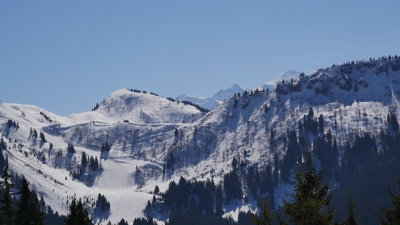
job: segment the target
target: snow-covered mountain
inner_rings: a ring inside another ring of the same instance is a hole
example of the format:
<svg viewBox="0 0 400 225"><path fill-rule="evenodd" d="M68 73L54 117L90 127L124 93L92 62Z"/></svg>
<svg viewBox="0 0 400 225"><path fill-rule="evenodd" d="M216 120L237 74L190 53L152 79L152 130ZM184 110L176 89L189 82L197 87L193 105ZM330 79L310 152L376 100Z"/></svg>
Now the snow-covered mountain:
<svg viewBox="0 0 400 225"><path fill-rule="evenodd" d="M219 102L216 100L212 98L208 97L200 97L192 96L184 94L185 95L180 95L176 97L176 100L179 101L183 101L183 100L191 102L200 106L206 109L211 110L219 106Z"/></svg>
<svg viewBox="0 0 400 225"><path fill-rule="evenodd" d="M95 197L100 193L105 195L111 204L111 210L109 214L96 217L97 222L104 224L109 220L115 222L123 218L131 222L134 218L144 215L142 211L153 195L149 193L157 185L161 191L165 191L170 180L178 180L181 176L191 180L205 180L212 177L216 183L221 182L225 174L231 171L231 164L234 157L244 166L250 165L262 168L273 164L274 154L281 160L285 156L287 147L286 138L289 130L299 130L299 126L312 106L315 118L323 115L324 126L332 129L332 135L338 142L340 153L344 152L346 141L353 141L356 134L367 132L377 133L387 128L387 116L390 112L398 115L400 91L400 58L361 61L317 70L311 74L299 77L297 73L289 71L277 78L275 87L262 85L263 89L247 95L232 96L240 87L235 85L231 88L214 95L215 99L226 99L215 109L205 114L190 105L171 101L155 95L119 90L113 93L94 111L62 117L35 106L4 103L0 103L0 116L1 132L8 145L8 149L3 153L8 155L11 170L25 175L36 190L52 208L61 213L67 213L66 197L75 194L79 197ZM89 156L100 158L102 170L84 172L79 180L70 176L72 172L79 168L83 151ZM225 206L225 214L235 215L240 207L255 209L253 204L243 201L237 205ZM275 191L275 201L278 208L288 184L280 181ZM31 129L43 132L48 142L42 142L32 136ZM164 166L170 154L174 155L173 167L164 171ZM110 152L101 152L101 148L106 143L111 144ZM67 153L68 144L74 144L76 153ZM10 127L6 124L8 120L15 121L19 127ZM313 141L312 135L305 135L309 146Z"/></svg>
<svg viewBox="0 0 400 225"><path fill-rule="evenodd" d="M229 88L220 90L215 94L211 97L200 97L192 96L184 94L185 95L179 95L176 99L180 101L184 100L192 102L206 109L211 110L215 108L221 104L225 100L230 98L236 93L243 94L244 91L250 91L250 89L244 87L240 87L238 84L234 84ZM281 73L271 81L265 83L257 89L267 89L271 90L275 88L276 84L281 81L284 80L298 79L300 74L299 72L292 70L286 70Z"/></svg>
<svg viewBox="0 0 400 225"><path fill-rule="evenodd" d="M145 124L174 123L178 123L184 121L189 122L193 122L199 119L203 115L199 110L192 106L176 102L171 101L153 94L141 93L134 92L124 89L113 92L105 101L104 100L95 113L89 112L90 115L96 114L96 115L104 116L105 121L120 122L127 120L132 123ZM70 116L70 118L85 117L81 119L87 119L87 113L81 113L81 114Z"/></svg>
<svg viewBox="0 0 400 225"><path fill-rule="evenodd" d="M180 101L184 100L192 102L206 109L211 110L219 106L224 100L229 98L233 96L236 93L241 93L241 94L245 91L249 91L249 89L247 88L240 87L239 85L235 84L233 84L230 88L224 89L219 90L216 94L213 95L213 97L200 97L192 96L184 94L185 95L180 95L176 98L179 102Z"/></svg>
<svg viewBox="0 0 400 225"><path fill-rule="evenodd" d="M221 102L231 97L236 93L244 94L242 93L245 91L249 91L249 89L247 88L240 87L239 85L235 84L234 83L231 87L226 89L222 89L215 94L214 94L212 98L217 101Z"/></svg>
<svg viewBox="0 0 400 225"><path fill-rule="evenodd" d="M300 72L299 72L292 70L287 70L285 71L284 71L277 76L271 81L265 83L258 88L261 89L266 89L273 90L276 86L277 83L282 81L283 80L287 81L296 80L299 78Z"/></svg>
<svg viewBox="0 0 400 225"><path fill-rule="evenodd" d="M119 154L104 154L101 161L102 171L90 171L85 174L84 182L71 178L71 171L80 163L82 152L95 158L100 158L100 147L104 142L116 144L114 140L121 141L123 136L124 141L132 141L137 136L152 133L157 136L157 133L173 132L175 127L198 120L204 114L194 107L153 95L144 93L137 93L124 89L116 91L100 104L97 110L76 114L72 114L67 117L59 116L35 106L4 103L0 103L0 118L2 138L8 143L9 150L7 152L11 170L26 176L36 190L53 209L63 214L67 211L67 197L75 194L79 197L95 198L99 193L104 194L113 206L112 214L106 220L118 221L122 218L132 220L143 215L140 209L144 207L152 195L141 191L133 179L138 167L150 169L154 172L160 172L162 166L161 162L133 159L127 153L133 149L124 148ZM33 136L32 130L45 133L46 143L40 141ZM67 153L66 148L72 142L75 146L76 154ZM10 127L6 124L9 119L17 123L19 127ZM89 134L100 134L101 138L94 140ZM87 144L81 144L74 141L76 137ZM99 221L104 217L99 216ZM133 207L136 211L130 211Z"/></svg>

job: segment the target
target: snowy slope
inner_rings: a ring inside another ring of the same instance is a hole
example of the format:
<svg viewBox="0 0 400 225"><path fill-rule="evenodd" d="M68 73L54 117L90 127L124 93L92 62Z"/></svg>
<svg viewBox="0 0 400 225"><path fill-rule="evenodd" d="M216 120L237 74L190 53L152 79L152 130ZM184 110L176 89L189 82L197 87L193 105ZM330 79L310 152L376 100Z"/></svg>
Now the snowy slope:
<svg viewBox="0 0 400 225"><path fill-rule="evenodd" d="M188 179L204 180L213 176L215 183L221 181L224 174L230 171L233 157L249 165L263 166L271 163L275 151L281 159L285 153L283 138L288 129L297 129L298 123L312 106L316 116L323 115L327 127L333 127L332 134L337 139L341 152L345 141L353 139L355 134L366 131L377 133L382 128L387 128L386 116L390 111L399 116L398 98L400 94L400 59L365 61L317 70L309 75L300 77L292 82L290 77L280 77L272 90L239 97L230 97L219 106L205 115L193 107L148 94L119 90L111 94L96 111L74 114L67 117L58 116L35 106L0 103L0 117L1 131L9 147L8 152L11 169L27 176L37 190L53 208L62 213L66 213L66 197L75 194L80 197L95 197L100 193L105 195L111 204L111 214L96 217L98 221L118 221L122 218L131 221L136 217L143 215L142 211L147 201L153 197L149 193L157 184L162 191L166 189L170 180L182 176ZM82 151L91 156L100 158L100 146L105 143L111 143L112 147L110 152L102 156L101 162L103 170L87 173L84 181L73 180L68 172L79 164ZM168 154L175 154L174 170L167 170L163 176L162 169ZM30 134L30 128L43 132L49 143L36 142ZM77 152L73 155L66 152L67 143L73 143ZM9 128L5 124L8 119L18 122L19 128ZM283 194L282 190L291 189L287 184L281 183L275 195ZM224 206L227 213L235 214L237 210L236 206ZM276 136L271 141L270 134L273 129ZM37 158L42 155L47 158L44 162ZM55 147L49 152L50 141Z"/></svg>
<svg viewBox="0 0 400 225"><path fill-rule="evenodd" d="M194 107L180 103L172 102L164 98L148 94L131 92L123 89L114 92L104 101L96 111L72 114L67 117L59 116L35 106L4 103L0 103L0 115L1 133L9 148L5 153L9 156L10 169L27 177L38 194L43 196L46 202L55 210L64 215L67 211L67 197L75 194L81 198L96 199L99 193L103 194L112 205L110 215L97 215L96 220L105 222L109 220L117 222L123 217L131 222L134 218L143 216L142 210L146 204L153 196L141 189L140 179L137 178L138 168L142 168L160 173L163 164L149 160L133 159L131 154L112 150L101 160L103 170L86 173L84 182L72 179L69 170L79 164L83 150L87 155L100 158L100 146L107 141L112 142L112 137L108 139L100 139L97 144L81 145L71 137L69 131L73 131L81 142L86 140L84 136L89 136L91 132L96 133L96 129L103 133L103 127L106 133L115 128L117 136L119 126L136 127L142 132L148 132L148 127L155 132L165 132L173 129L184 122L192 122L204 115ZM44 133L47 140L47 144L34 139L30 132L31 129ZM69 143L75 144L76 154L66 153L66 148ZM5 124L9 120L15 121L20 127L10 127ZM46 160L41 160L44 155ZM126 119L130 122L122 122ZM53 149L49 149L52 143Z"/></svg>
<svg viewBox="0 0 400 225"><path fill-rule="evenodd" d="M116 122L126 120L133 123L145 124L164 123L173 123L185 121L190 122L195 121L201 117L202 113L198 111L195 107L176 102L172 102L164 98L150 94L132 92L125 89L121 89L114 92L105 100L95 112L107 118L107 121L111 121ZM70 118L85 120L86 114L82 114L70 116Z"/></svg>

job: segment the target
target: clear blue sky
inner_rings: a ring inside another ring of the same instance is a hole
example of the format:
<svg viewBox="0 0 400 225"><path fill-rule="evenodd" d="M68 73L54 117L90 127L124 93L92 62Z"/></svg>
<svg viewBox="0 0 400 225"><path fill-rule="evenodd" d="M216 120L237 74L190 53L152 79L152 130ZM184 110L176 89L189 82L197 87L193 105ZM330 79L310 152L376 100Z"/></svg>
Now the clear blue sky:
<svg viewBox="0 0 400 225"><path fill-rule="evenodd" d="M133 88L154 92L166 97L175 97L180 94L188 94L198 96L211 96L220 89L230 87L234 82L245 87L254 88L271 79L281 72L288 69L309 73L318 68L371 57L400 54L400 30L398 24L400 17L400 1L235 1L220 0L216 1L171 0L89 1L11 1L5 0L0 2L0 101L35 105L61 115L87 111L115 90L122 88Z"/></svg>

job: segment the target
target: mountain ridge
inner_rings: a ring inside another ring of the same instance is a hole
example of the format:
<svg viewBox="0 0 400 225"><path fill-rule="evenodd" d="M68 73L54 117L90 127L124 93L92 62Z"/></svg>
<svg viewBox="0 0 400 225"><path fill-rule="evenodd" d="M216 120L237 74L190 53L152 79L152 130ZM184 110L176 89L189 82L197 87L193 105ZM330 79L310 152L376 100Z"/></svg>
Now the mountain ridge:
<svg viewBox="0 0 400 225"><path fill-rule="evenodd" d="M142 210L152 197L150 193L156 185L164 192L171 180L178 180L180 176L190 180L204 181L212 178L217 184L223 181L225 174L232 172L231 164L234 158L245 166L254 166L259 168L274 164L274 156L282 162L287 153L288 130L294 130L300 133L299 123L306 124L304 118L318 119L322 114L324 127L331 129L331 135L337 140L340 157L346 153L346 142L353 142L357 135L366 132L377 135L382 130L388 130L387 116L390 112L397 116L399 111L398 99L400 95L400 60L396 57L391 59L367 60L319 69L308 75L301 74L297 80L279 80L274 89L257 89L239 95L235 93L213 110L205 114L200 112L194 107L146 93L136 93L121 89L112 94L95 111L62 117L34 106L4 103L0 103L0 114L1 132L10 144L6 154L10 156L10 168L25 174L54 209L62 213L66 212L65 198L74 191L80 196L95 196L100 192L110 199L111 207L120 204L107 218L113 221L122 218L132 221L134 217L143 216ZM83 181L70 177L70 172L79 165L83 151L92 156L99 158L104 169L85 173ZM289 185L281 180L275 188L274 200L278 208ZM48 143L43 143L34 139L30 133L31 128L44 132ZM242 202L232 209L225 205L226 215L237 215L237 208L244 207L251 208L248 203ZM140 196L134 206L139 210L130 215L124 208L133 202L135 197ZM307 145L311 148L316 139L310 132L303 132ZM71 155L65 150L68 144L74 144L77 152ZM106 143L112 144L109 152L102 154L99 149ZM7 120L17 121L20 128L9 128L6 124ZM164 168L172 154L174 161L171 168ZM55 181L40 175L39 170L61 183L54 185ZM37 155L46 155L46 161L39 160ZM139 112L147 110L146 119ZM163 111L161 105L165 107L169 106L170 111ZM321 136L329 130L325 129L316 136ZM54 146L55 151L49 151L51 142ZM62 157L56 155L60 150ZM313 108L312 117L308 116ZM122 197L118 197L115 193L120 193Z"/></svg>
<svg viewBox="0 0 400 225"><path fill-rule="evenodd" d="M180 100L185 100L190 101L204 108L211 110L215 108L221 104L225 100L231 97L236 93L244 94L242 93L245 91L249 92L252 91L248 88L242 87L235 83L229 88L220 90L211 97L198 97L184 94L180 95L175 99ZM277 76L271 81L265 83L257 89L270 89L270 90L274 89L278 81L285 79L291 80L292 79L297 79L300 73L296 71L292 70L286 70L281 73Z"/></svg>

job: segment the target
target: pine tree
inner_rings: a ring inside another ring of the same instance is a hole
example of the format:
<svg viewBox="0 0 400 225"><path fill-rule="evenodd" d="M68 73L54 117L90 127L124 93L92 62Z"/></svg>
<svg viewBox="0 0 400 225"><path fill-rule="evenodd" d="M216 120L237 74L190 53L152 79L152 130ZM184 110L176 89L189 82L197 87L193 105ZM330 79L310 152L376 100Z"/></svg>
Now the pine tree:
<svg viewBox="0 0 400 225"><path fill-rule="evenodd" d="M342 224L345 225L358 225L358 223L355 217L355 211L354 213L355 204L356 203L354 203L352 198L349 198L348 201L349 202L348 205L348 214L346 219L344 223Z"/></svg>
<svg viewBox="0 0 400 225"><path fill-rule="evenodd" d="M94 163L94 167L96 171L99 167L99 162L97 156L96 157Z"/></svg>
<svg viewBox="0 0 400 225"><path fill-rule="evenodd" d="M7 146L6 143L5 143L3 138L1 138L0 141L0 150L7 150Z"/></svg>
<svg viewBox="0 0 400 225"><path fill-rule="evenodd" d="M38 136L37 132L34 128L33 133L33 138L36 140Z"/></svg>
<svg viewBox="0 0 400 225"><path fill-rule="evenodd" d="M90 156L89 165L89 167L91 171L95 171L96 170L95 166L95 162L93 156Z"/></svg>
<svg viewBox="0 0 400 225"><path fill-rule="evenodd" d="M399 130L399 125L396 115L392 113L390 113L391 126L393 131L396 132L400 131Z"/></svg>
<svg viewBox="0 0 400 225"><path fill-rule="evenodd" d="M235 156L234 156L231 163L232 168L235 169L237 168L238 162Z"/></svg>
<svg viewBox="0 0 400 225"><path fill-rule="evenodd" d="M81 199L77 200L75 196L73 196L72 200L69 207L69 212L65 221L65 225L78 225L76 224L83 225L89 225L93 224L91 218L90 220L89 214L87 210L83 205Z"/></svg>
<svg viewBox="0 0 400 225"><path fill-rule="evenodd" d="M45 137L43 133L44 132L40 132L40 138L43 143L46 143L47 142Z"/></svg>
<svg viewBox="0 0 400 225"><path fill-rule="evenodd" d="M217 188L216 193L215 214L217 217L221 217L223 214L224 213L223 208L223 194L222 187L220 184Z"/></svg>
<svg viewBox="0 0 400 225"><path fill-rule="evenodd" d="M292 197L292 201L284 201L284 213L289 216L290 222L299 225L324 225L335 224L332 222L333 214L333 210L329 208L330 202L332 198L332 195L328 193L329 189L328 185L323 185L321 184L324 172L323 171L317 172L313 160L311 152L307 150L306 152L306 161L296 169L294 184L294 192L290 196ZM288 224L283 221L280 221L281 224Z"/></svg>
<svg viewBox="0 0 400 225"><path fill-rule="evenodd" d="M389 191L388 191L391 198L391 200L394 206L394 209L388 209L382 208L383 213L384 211L385 217L384 219L380 214L379 217L381 221L381 225L396 225L400 224L400 194L396 196L390 189ZM400 176L399 179L397 183L400 191Z"/></svg>
<svg viewBox="0 0 400 225"><path fill-rule="evenodd" d="M68 153L70 153L74 154L76 152L73 145L68 143L67 150Z"/></svg>
<svg viewBox="0 0 400 225"><path fill-rule="evenodd" d="M322 114L320 114L318 122L318 126L319 132L323 133L324 131L324 119Z"/></svg>
<svg viewBox="0 0 400 225"><path fill-rule="evenodd" d="M81 158L81 166L82 168L86 168L87 164L87 160L85 152L83 150Z"/></svg>
<svg viewBox="0 0 400 225"><path fill-rule="evenodd" d="M0 171L2 171L6 163L5 160L2 149L1 148L0 146Z"/></svg>
<svg viewBox="0 0 400 225"><path fill-rule="evenodd" d="M22 186L20 192L19 191L20 196L17 202L18 209L16 213L16 223L20 225L44 225L44 214L40 209L41 207L38 199L36 193L30 190L28 181L23 176L22 181Z"/></svg>
<svg viewBox="0 0 400 225"><path fill-rule="evenodd" d="M27 181L24 176L22 179L22 187L19 193L20 195L19 199L17 202L18 209L16 214L17 222L17 223L22 225L29 224L30 220L29 215L29 209L30 195L31 197L30 192L28 184L28 181Z"/></svg>
<svg viewBox="0 0 400 225"><path fill-rule="evenodd" d="M268 203L264 201L263 203L263 207L262 216L261 218L254 216L253 217L253 222L257 225L272 225L272 222L273 218L269 210Z"/></svg>
<svg viewBox="0 0 400 225"><path fill-rule="evenodd" d="M8 172L8 164L6 164L2 177L3 181L0 182L1 193L0 196L0 224L9 225L14 225L14 219L15 209L13 208L11 200L12 200L12 190L13 186L10 181L11 177L11 176Z"/></svg>
<svg viewBox="0 0 400 225"><path fill-rule="evenodd" d="M156 185L154 190L154 194L158 195L160 191L158 185Z"/></svg>

